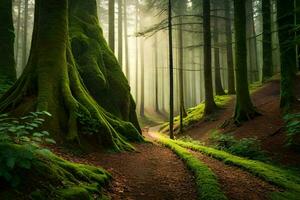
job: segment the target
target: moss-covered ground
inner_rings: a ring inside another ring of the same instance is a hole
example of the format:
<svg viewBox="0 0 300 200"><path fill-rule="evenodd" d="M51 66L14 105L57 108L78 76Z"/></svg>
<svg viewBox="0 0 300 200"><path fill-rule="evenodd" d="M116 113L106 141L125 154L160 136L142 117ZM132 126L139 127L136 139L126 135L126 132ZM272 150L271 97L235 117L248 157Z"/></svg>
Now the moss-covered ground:
<svg viewBox="0 0 300 200"><path fill-rule="evenodd" d="M258 161L251 160L230 154L226 152L218 150L212 148L189 142L185 142L177 140L172 142L184 148L186 148L203 153L221 161L225 162L226 164L230 164L241 168L253 174L254 175L282 188L286 191L282 192L272 193L272 199L298 199L300 195L300 178L298 173L293 171L276 166L262 162Z"/></svg>
<svg viewBox="0 0 300 200"><path fill-rule="evenodd" d="M47 150L38 148L29 148L29 146L9 144L0 144L1 156L1 162L9 162L11 165L2 165L1 163L0 169L1 174L0 179L0 199L6 199L17 200L22 199L45 200L51 200L55 199L64 200L80 200L103 199L102 187L107 184L111 176L105 170L96 167L79 164L75 164L62 159L56 156ZM13 178L17 180L17 184L12 185L5 180L5 177L10 178L10 182L14 182ZM9 156L10 159L5 160L5 155ZM12 163L12 158L19 158L13 162ZM10 166L10 168L6 168L4 167Z"/></svg>
<svg viewBox="0 0 300 200"><path fill-rule="evenodd" d="M201 103L195 107L191 108L187 110L187 116L183 118L183 129L185 130L202 120L204 119L205 102ZM226 95L222 96L215 96L215 101L218 107L222 109L231 99L231 96L227 96ZM181 116L176 116L174 119L174 130L176 131L179 129L180 117ZM161 130L163 132L167 132L169 129L169 124L168 122L164 124L163 123Z"/></svg>
<svg viewBox="0 0 300 200"><path fill-rule="evenodd" d="M223 200L227 199L220 188L220 186L214 173L203 163L192 155L189 151L173 142L174 141L164 138L166 137L161 136L160 138L159 136L159 142L163 144L165 146L169 148L183 160L191 171L193 172L196 180L198 195L198 199L215 200Z"/></svg>

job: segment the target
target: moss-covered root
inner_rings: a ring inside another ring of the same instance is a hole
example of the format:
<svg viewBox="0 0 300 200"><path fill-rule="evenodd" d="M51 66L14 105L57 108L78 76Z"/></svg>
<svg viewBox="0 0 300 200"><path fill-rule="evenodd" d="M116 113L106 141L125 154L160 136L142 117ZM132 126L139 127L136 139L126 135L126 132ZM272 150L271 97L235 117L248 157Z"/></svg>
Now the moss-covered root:
<svg viewBox="0 0 300 200"><path fill-rule="evenodd" d="M189 151L182 147L176 144L172 141L163 137L159 137L159 142L169 148L175 153L182 159L183 159L186 164L188 167L194 174L196 178L196 181L198 193L198 199L213 200L225 200L227 199L225 195L223 193L220 188L220 186L214 173L203 163L192 155Z"/></svg>
<svg viewBox="0 0 300 200"><path fill-rule="evenodd" d="M276 200L279 199L288 199L295 200L299 198L300 192L300 179L299 174L289 170L284 169L265 163L258 161L251 160L230 154L226 152L207 147L199 145L194 144L189 142L185 142L177 140L173 142L182 147L191 149L208 155L225 162L239 167L271 183L281 187L287 191L281 192L273 193L271 197Z"/></svg>
<svg viewBox="0 0 300 200"><path fill-rule="evenodd" d="M101 199L103 196L101 188L108 183L110 176L107 172L100 168L78 164L71 163L60 158L48 151L26 146L4 144L0 144L0 150L12 156L14 155L18 155L18 160L10 172L16 178L20 179L20 183L16 187L12 187L0 177L0 184L5 186L0 188L0 199L13 199L17 200L22 199L47 200L59 199L60 200L82 200ZM26 155L27 160L21 155Z"/></svg>
<svg viewBox="0 0 300 200"><path fill-rule="evenodd" d="M69 39L69 13L73 14L72 10L77 8L72 6L68 7L68 3L74 1L60 0L49 0L45 1L37 1L35 8L35 20L33 33L32 46L28 63L25 68L23 73L14 85L0 99L0 112L7 112L17 116L21 116L25 113L36 110L41 111L47 111L52 114L51 120L47 120L43 127L49 131L57 142L75 142L82 144L87 142L87 146L92 143L102 147L108 148L117 151L135 149L126 141L130 140L141 141L143 140L138 128L134 128L132 124L125 122L117 115L97 103L95 99L91 96L92 92L88 90L80 73L78 67L79 63L75 61L71 46ZM130 93L122 88L117 89L109 88L108 91L121 93L125 91L130 101ZM79 3L78 9L83 9L86 1L75 1L78 2L83 2L82 8ZM90 0L88 5L96 5L94 0ZM123 99L120 97L112 97L115 99ZM107 111L113 113L107 115ZM112 94L106 93L107 97ZM84 131L88 127L88 132ZM86 135L92 135L90 138ZM124 87L128 87L125 83Z"/></svg>

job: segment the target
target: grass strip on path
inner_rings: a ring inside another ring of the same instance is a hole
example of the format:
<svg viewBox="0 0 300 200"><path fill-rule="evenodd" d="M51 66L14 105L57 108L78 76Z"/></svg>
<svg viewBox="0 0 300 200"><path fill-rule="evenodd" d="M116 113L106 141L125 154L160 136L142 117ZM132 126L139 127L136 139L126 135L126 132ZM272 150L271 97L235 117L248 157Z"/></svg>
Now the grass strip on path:
<svg viewBox="0 0 300 200"><path fill-rule="evenodd" d="M228 199L226 197L222 191L215 175L209 167L195 157L186 149L178 145L171 140L166 138L162 136L158 137L158 142L169 148L176 154L185 162L187 166L194 174L196 180L198 195L198 199L207 200L224 200Z"/></svg>
<svg viewBox="0 0 300 200"><path fill-rule="evenodd" d="M229 164L239 167L257 176L286 190L285 192L277 192L272 194L271 199L284 199L295 200L300 198L300 179L299 175L292 171L275 166L259 161L251 160L230 154L226 152L218 150L208 147L196 144L189 142L185 142L178 140L171 142L178 145L184 148L187 148L192 150L197 151Z"/></svg>

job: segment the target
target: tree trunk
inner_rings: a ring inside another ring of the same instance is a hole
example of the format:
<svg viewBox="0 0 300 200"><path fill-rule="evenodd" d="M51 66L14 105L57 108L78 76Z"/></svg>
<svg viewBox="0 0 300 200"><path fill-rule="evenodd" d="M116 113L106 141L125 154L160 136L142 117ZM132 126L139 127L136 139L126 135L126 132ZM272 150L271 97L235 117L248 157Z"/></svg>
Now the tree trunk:
<svg viewBox="0 0 300 200"><path fill-rule="evenodd" d="M269 0L262 0L262 6L263 26L263 71L262 80L265 81L271 77L272 77L273 73L272 54L272 48L271 19L271 1Z"/></svg>
<svg viewBox="0 0 300 200"><path fill-rule="evenodd" d="M205 86L205 114L207 115L211 114L215 111L217 107L214 101L212 81L212 77L211 56L211 40L210 19L210 0L203 0L203 19L204 45L204 76L205 82L204 80Z"/></svg>
<svg viewBox="0 0 300 200"><path fill-rule="evenodd" d="M141 74L140 81L141 81L140 84L141 89L140 90L140 114L141 116L145 116L145 109L144 111L145 104L144 99L145 101L145 93L144 88L145 90L144 81L144 76L145 78L144 69L144 38L141 38L140 43L140 55L141 53L140 62L141 62L140 65Z"/></svg>
<svg viewBox="0 0 300 200"><path fill-rule="evenodd" d="M76 142L83 145L93 141L104 147L111 148L117 151L122 150L128 150L133 148L126 140L142 140L140 134L132 124L121 120L115 115L111 114L110 108L114 108L116 112L127 112L129 119L133 113L127 109L134 106L130 104L129 87L113 54L108 49L97 20L96 0L71 0L67 6L67 0L41 0L36 2L35 18L32 45L28 63L22 75L11 89L0 98L0 112L9 112L14 115L22 115L30 111L49 111L53 117L45 123L45 129L50 130L53 137L59 142ZM91 97L98 87L103 88L103 102L112 102L104 109ZM116 107L116 103L111 100L124 97L121 104ZM89 133L90 137L82 133Z"/></svg>
<svg viewBox="0 0 300 200"><path fill-rule="evenodd" d="M168 0L168 29L169 55L169 68L170 90L170 102L169 107L170 105L169 112L169 134L171 139L174 139L173 127L174 123L174 89L173 70L173 46L172 19L172 1L170 0Z"/></svg>
<svg viewBox="0 0 300 200"><path fill-rule="evenodd" d="M178 41L178 51L179 77L179 104L180 110L179 108L180 114L180 131L182 134L183 130L183 118L187 116L187 114L185 110L184 88L184 76L183 67L184 60L183 39L183 24L182 26L183 21L181 16L178 18L178 22L179 24L177 33L178 33L177 37ZM184 6L184 3L180 3L179 13L177 14L182 15L183 14L182 10Z"/></svg>
<svg viewBox="0 0 300 200"><path fill-rule="evenodd" d="M153 49L154 49L154 60L155 72L155 76L154 74L155 78L155 110L158 114L159 112L159 93L158 95L159 90L158 75L158 36L159 35L155 34Z"/></svg>
<svg viewBox="0 0 300 200"><path fill-rule="evenodd" d="M121 69L123 66L123 0L118 0L118 60L121 66Z"/></svg>
<svg viewBox="0 0 300 200"><path fill-rule="evenodd" d="M254 13L253 6L253 1L251 0L246 0L246 11L247 15L246 20L247 21L246 26L247 47L248 51L247 50L248 68L248 72L249 82L252 83L259 80L259 74L257 56L257 45L255 28L253 14Z"/></svg>
<svg viewBox="0 0 300 200"><path fill-rule="evenodd" d="M25 0L24 3L24 26L23 30L24 30L23 34L23 38L22 53L22 68L24 69L25 66L27 62L28 56L27 50L28 46L27 48L28 32L28 0Z"/></svg>
<svg viewBox="0 0 300 200"><path fill-rule="evenodd" d="M216 95L225 95L221 80L220 65L220 58L219 39L219 25L217 15L218 17L218 8L217 3L219 2L215 2L214 7L215 11L214 12L214 30L213 34L214 46L214 55L215 73L215 89Z"/></svg>
<svg viewBox="0 0 300 200"><path fill-rule="evenodd" d="M20 33L20 28L21 24L20 26L21 18L21 0L18 0L18 9L17 22L17 26L16 24L17 28L15 42L15 56L16 64L16 68L18 67L19 59L19 49Z"/></svg>
<svg viewBox="0 0 300 200"><path fill-rule="evenodd" d="M126 75L127 79L129 83L130 86L130 71L129 58L129 54L128 37L128 27L127 10L128 6L127 4L127 0L124 0L124 30L125 46L125 59Z"/></svg>
<svg viewBox="0 0 300 200"><path fill-rule="evenodd" d="M16 73L14 55L14 38L15 40L14 31L13 21L12 10L12 0L3 0L0 4L0 58L0 84L2 84L13 83L16 79Z"/></svg>
<svg viewBox="0 0 300 200"><path fill-rule="evenodd" d="M246 33L246 8L244 0L234 0L234 15L235 33L236 49L235 47L236 71L236 87L237 85L236 101L234 117L235 122L238 123L251 119L257 115L257 113L252 104L250 97L248 84L247 69L247 56Z"/></svg>
<svg viewBox="0 0 300 200"><path fill-rule="evenodd" d="M235 94L235 83L234 66L233 59L232 40L232 27L230 10L231 10L230 2L229 0L225 0L225 9L226 27L226 38L227 46L226 44L227 52L227 59L228 77L227 79L228 83L228 94Z"/></svg>
<svg viewBox="0 0 300 200"><path fill-rule="evenodd" d="M279 33L279 37L281 58L281 99L280 106L286 110L288 110L294 102L296 98L294 92L294 86L295 82L294 82L296 71L296 57L294 40L295 36L294 32L292 31L294 28L294 15L292 11L294 10L294 0L277 0L277 16L278 16L277 20Z"/></svg>
<svg viewBox="0 0 300 200"><path fill-rule="evenodd" d="M139 41L138 37L136 37L135 46L136 44L135 51L136 49L135 64L136 64L135 69L135 92L136 102L138 98L138 81L139 83L138 79L139 75L138 77L139 67L139 51L138 47L139 45ZM135 11L135 30L136 34L138 32L139 16L139 0L136 0Z"/></svg>
<svg viewBox="0 0 300 200"><path fill-rule="evenodd" d="M115 0L109 0L109 5L108 12L109 18L108 16L109 21L108 23L109 29L108 27L109 31L109 41L108 41L110 49L114 52L115 50Z"/></svg>

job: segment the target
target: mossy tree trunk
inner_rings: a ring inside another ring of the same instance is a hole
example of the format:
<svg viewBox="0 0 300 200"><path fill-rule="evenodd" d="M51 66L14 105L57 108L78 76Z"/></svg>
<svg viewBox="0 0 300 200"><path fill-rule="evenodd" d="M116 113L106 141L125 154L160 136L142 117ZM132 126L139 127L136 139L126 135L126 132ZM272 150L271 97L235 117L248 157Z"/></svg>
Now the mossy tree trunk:
<svg viewBox="0 0 300 200"><path fill-rule="evenodd" d="M269 0L262 0L262 5L263 25L263 71L262 80L264 81L271 77L272 75L273 68L272 63L272 44L271 17L271 1Z"/></svg>
<svg viewBox="0 0 300 200"><path fill-rule="evenodd" d="M102 30L99 25L97 14L97 10L94 4L96 0L88 0L86 3L75 0L70 0L69 3L69 34L71 42L72 51L80 74L89 92L99 105L112 114L123 120L132 122L139 131L140 129L135 111L136 107L135 103L130 93L130 87L128 82L122 71L121 67L112 51L110 51L103 35Z"/></svg>
<svg viewBox="0 0 300 200"><path fill-rule="evenodd" d="M115 50L115 0L109 0L108 16L109 32L109 37L108 41L110 49L114 52Z"/></svg>
<svg viewBox="0 0 300 200"><path fill-rule="evenodd" d="M231 8L231 5L229 0L225 0L224 4L225 8L225 15L226 23L225 27L226 31L226 37L227 61L227 66L228 70L227 74L228 88L228 94L235 94L235 85L234 66L233 59L232 40L232 21L230 12Z"/></svg>
<svg viewBox="0 0 300 200"><path fill-rule="evenodd" d="M281 57L281 100L280 104L282 108L288 110L295 101L296 100L294 92L294 84L295 75L297 70L296 65L296 48L294 38L295 40L294 25L294 0L277 0L277 14L278 18L277 20L279 32L278 34L279 36L280 49Z"/></svg>
<svg viewBox="0 0 300 200"><path fill-rule="evenodd" d="M29 60L22 75L9 91L0 98L0 112L9 112L14 115L22 115L30 111L43 110L50 112L53 117L45 123L45 128L49 130L57 141L77 142L84 144L92 139L102 146L116 150L132 149L132 146L127 142L126 138L132 140L143 140L135 127L130 123L121 120L108 112L95 101L89 93L84 84L85 77L78 72L82 70L84 66L92 66L90 65L84 65L74 58L73 53L77 59L79 54L85 53L92 45L88 39L92 40L94 44L99 43L98 48L94 48L99 54L103 53L103 60L98 60L103 64L98 76L102 75L100 80L106 82L104 74L109 75L103 66L110 64L114 73L110 75L116 75L118 65L114 66L116 59L111 56L104 39L102 41L102 32L96 32L99 28L88 22L98 22L97 17L96 0L89 0L85 1L75 0L70 0L68 5L68 0L38 0L36 3L35 18L32 45ZM91 28L95 37L99 39L98 41L93 38L89 38L80 30L81 26L85 27L87 31ZM86 39L80 48L74 43L74 39L77 34ZM81 133L86 132L86 127L92 135L89 137ZM99 86L97 80L94 80L95 87ZM83 69L89 70L93 67L87 67ZM90 12L90 15L84 15L85 12ZM122 88L121 93L125 91L129 91ZM83 13L82 17L77 13ZM70 19L67 17L70 13ZM72 42L72 50L71 45L70 38ZM69 30L71 33L69 38Z"/></svg>
<svg viewBox="0 0 300 200"><path fill-rule="evenodd" d="M234 0L234 15L235 33L235 37L236 45L235 50L236 68L235 66L236 74L236 101L234 117L235 122L239 123L251 119L257 115L257 113L251 101L248 84L247 67L247 56L246 33L246 9L244 0Z"/></svg>
<svg viewBox="0 0 300 200"><path fill-rule="evenodd" d="M213 91L212 80L212 74L211 57L212 59L211 52L211 45L210 14L210 0L203 0L203 24L204 40L203 38L204 44L204 76L205 82L204 80L205 88L205 114L207 115L211 114L215 111L217 107L214 101Z"/></svg>
<svg viewBox="0 0 300 200"><path fill-rule="evenodd" d="M0 5L0 84L7 82L14 82L16 79L16 73L14 57L14 39L15 39L13 23L12 10L12 0L1 0Z"/></svg>

